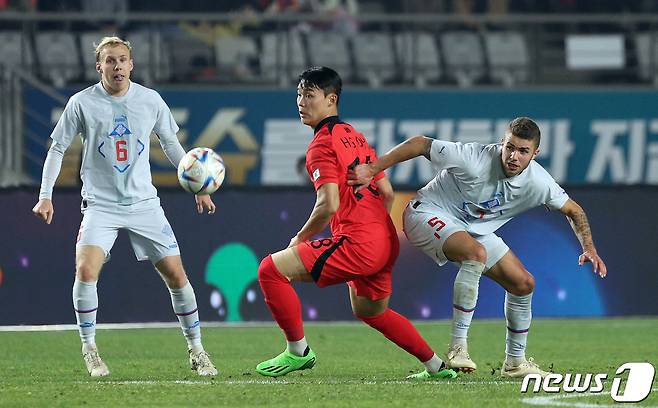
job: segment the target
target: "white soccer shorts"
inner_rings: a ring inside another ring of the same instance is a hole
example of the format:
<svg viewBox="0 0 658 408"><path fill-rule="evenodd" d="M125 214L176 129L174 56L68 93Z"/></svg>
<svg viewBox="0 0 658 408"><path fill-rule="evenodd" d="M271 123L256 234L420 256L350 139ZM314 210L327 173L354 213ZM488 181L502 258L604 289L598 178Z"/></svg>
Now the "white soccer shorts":
<svg viewBox="0 0 658 408"><path fill-rule="evenodd" d="M462 221L449 214L446 210L432 204L413 199L406 208L403 215L403 229L408 240L435 261L440 266L449 262L442 249L444 242L454 233L460 231L467 231L467 225ZM502 239L495 234L491 233L483 236L473 236L485 249L487 254L486 271L494 266L507 252L509 248Z"/></svg>
<svg viewBox="0 0 658 408"><path fill-rule="evenodd" d="M136 257L138 261L149 260L155 264L164 257L180 255L179 247L175 236L162 208L159 206L153 209L137 213L119 213L103 211L89 207L85 210L77 238L77 246L84 245L92 245L101 247L105 253L106 261L109 260L111 250L117 237L119 230L123 229L127 231Z"/></svg>

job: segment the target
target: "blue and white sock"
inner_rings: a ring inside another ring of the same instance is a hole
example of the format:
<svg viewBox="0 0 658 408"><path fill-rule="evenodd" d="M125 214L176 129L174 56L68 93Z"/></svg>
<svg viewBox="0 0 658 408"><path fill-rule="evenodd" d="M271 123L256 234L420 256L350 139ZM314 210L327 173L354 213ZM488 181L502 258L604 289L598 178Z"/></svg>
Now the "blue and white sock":
<svg viewBox="0 0 658 408"><path fill-rule="evenodd" d="M192 286L188 281L184 287L180 288L169 288L173 309L180 322L183 334L185 337L188 345L188 349L195 351L195 352L203 350L201 342L200 322L195 294Z"/></svg>
<svg viewBox="0 0 658 408"><path fill-rule="evenodd" d="M476 261L463 261L455 279L453 291L453 318L451 348L457 346L467 349L467 337L474 311L477 303L479 286L480 279L485 267L483 263Z"/></svg>
<svg viewBox="0 0 658 408"><path fill-rule="evenodd" d="M505 314L507 327L506 344L506 362L514 366L518 365L526 360L525 353L529 328L530 328L532 316L531 307L532 293L524 296L517 296L507 292L505 298Z"/></svg>
<svg viewBox="0 0 658 408"><path fill-rule="evenodd" d="M74 282L72 293L73 306L75 311L79 333L84 349L95 348L96 317L98 306L97 282L82 282L76 278Z"/></svg>

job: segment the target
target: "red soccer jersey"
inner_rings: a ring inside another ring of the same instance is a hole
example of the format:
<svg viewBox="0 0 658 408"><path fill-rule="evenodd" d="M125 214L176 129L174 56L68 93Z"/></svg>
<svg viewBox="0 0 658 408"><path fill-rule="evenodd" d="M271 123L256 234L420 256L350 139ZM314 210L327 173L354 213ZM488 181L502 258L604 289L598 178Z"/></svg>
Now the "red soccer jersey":
<svg viewBox="0 0 658 408"><path fill-rule="evenodd" d="M377 174L369 186L355 193L353 187L347 184L347 174L349 169L359 164L365 164L376 160L376 153L369 145L365 137L350 125L340 121L337 115L323 119L315 128L315 135L308 148L306 156L306 168L316 190L326 183L336 183L339 189L340 203L338 210L331 219L330 224L333 236L346 236L353 242L367 242L390 236L392 232L390 219L383 200L378 191L375 182L384 177L383 171Z"/></svg>

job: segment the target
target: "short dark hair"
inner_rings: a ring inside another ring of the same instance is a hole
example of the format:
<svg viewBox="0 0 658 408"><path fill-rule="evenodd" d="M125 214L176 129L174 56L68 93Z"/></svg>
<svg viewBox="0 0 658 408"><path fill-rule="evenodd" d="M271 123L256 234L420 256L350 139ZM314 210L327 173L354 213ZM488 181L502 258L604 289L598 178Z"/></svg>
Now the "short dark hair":
<svg viewBox="0 0 658 408"><path fill-rule="evenodd" d="M322 66L315 66L307 69L299 75L298 82L302 88L316 88L321 89L324 93L326 95L333 93L337 95L337 104L340 97L342 86L342 79L336 71L330 68Z"/></svg>
<svg viewBox="0 0 658 408"><path fill-rule="evenodd" d="M541 137L540 130L537 124L531 119L527 117L518 117L513 120L509 123L507 131L512 135L519 138L536 142L536 147L539 147Z"/></svg>

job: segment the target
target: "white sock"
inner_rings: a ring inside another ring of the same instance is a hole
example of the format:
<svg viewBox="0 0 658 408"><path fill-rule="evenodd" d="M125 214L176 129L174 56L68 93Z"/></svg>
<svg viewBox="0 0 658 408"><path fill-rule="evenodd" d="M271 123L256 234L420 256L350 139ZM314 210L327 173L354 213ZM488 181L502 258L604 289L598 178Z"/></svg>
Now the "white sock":
<svg viewBox="0 0 658 408"><path fill-rule="evenodd" d="M531 305L532 293L524 296L517 296L510 293L506 293L505 300L505 314L507 327L506 344L506 362L512 365L518 365L526 360L525 354L528 332L532 320Z"/></svg>
<svg viewBox="0 0 658 408"><path fill-rule="evenodd" d="M76 278L73 285L72 294L73 305L75 312L80 337L83 345L83 349L95 348L96 317L98 306L97 282L82 282Z"/></svg>
<svg viewBox="0 0 658 408"><path fill-rule="evenodd" d="M478 296L479 282L485 267L483 263L476 261L469 260L463 261L455 279L453 291L453 319L451 347L460 346L466 350L468 332L476 305Z"/></svg>
<svg viewBox="0 0 658 408"><path fill-rule="evenodd" d="M201 338L200 323L196 299L194 291L191 285L188 281L184 287L180 288L169 288L173 309L179 320L184 335L188 344L188 348L196 352L203 350L201 343Z"/></svg>
<svg viewBox="0 0 658 408"><path fill-rule="evenodd" d="M308 346L307 340L304 336L303 338L297 341L287 341L287 350L293 354L297 355L298 356L304 356L304 354Z"/></svg>
<svg viewBox="0 0 658 408"><path fill-rule="evenodd" d="M435 354L434 354L431 359L430 359L423 363L425 366L427 371L432 374L436 373L440 370L443 363L443 361Z"/></svg>

